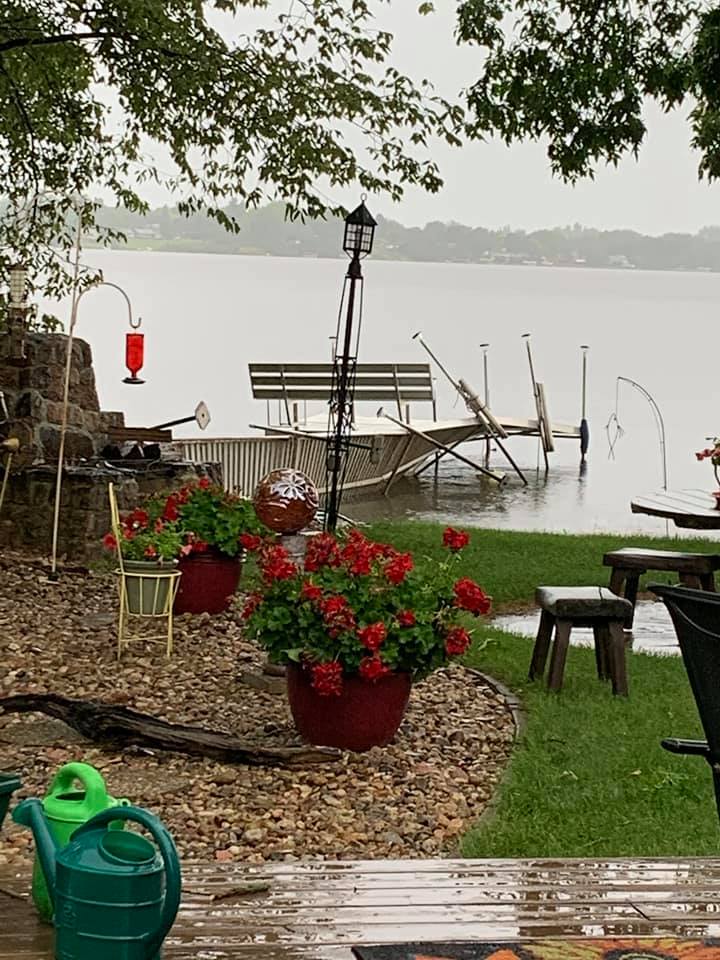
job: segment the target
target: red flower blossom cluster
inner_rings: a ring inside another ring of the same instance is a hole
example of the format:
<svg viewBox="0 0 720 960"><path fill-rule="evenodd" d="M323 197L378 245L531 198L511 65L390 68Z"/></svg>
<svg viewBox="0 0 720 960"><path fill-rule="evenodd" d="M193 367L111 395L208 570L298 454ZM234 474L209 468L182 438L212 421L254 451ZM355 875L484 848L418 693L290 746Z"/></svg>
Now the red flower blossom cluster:
<svg viewBox="0 0 720 960"><path fill-rule="evenodd" d="M242 620L248 620L263 602L263 596L259 592L255 592L248 595L245 602L241 615Z"/></svg>
<svg viewBox="0 0 720 960"><path fill-rule="evenodd" d="M354 631L356 626L356 618L346 598L339 595L333 595L319 601L318 606L331 638L337 638L341 633Z"/></svg>
<svg viewBox="0 0 720 960"><path fill-rule="evenodd" d="M320 599L323 593L322 588L306 580L303 583L300 593L301 600L305 601L314 602Z"/></svg>
<svg viewBox="0 0 720 960"><path fill-rule="evenodd" d="M373 653L377 652L387 636L387 630L384 623L380 621L372 624L363 628L358 631L358 636L362 644Z"/></svg>
<svg viewBox="0 0 720 960"><path fill-rule="evenodd" d="M117 540L112 532L107 532L104 537L102 541L103 545L106 549L113 550L117 547Z"/></svg>
<svg viewBox="0 0 720 960"><path fill-rule="evenodd" d="M255 586L263 601L261 606L253 599L246 629L249 636L255 636L276 662L301 662L312 675L314 688L328 695L339 693L346 676L375 681L388 674L406 673L417 679L467 651L471 641L469 630L459 623L460 613L478 616L490 610L490 599L475 581L462 575L461 549L468 543L468 534L448 527L442 541L451 554L434 563L427 557L421 568L415 569L412 556L385 544L373 542L358 530L337 537L324 533L309 538L304 563L296 569L283 547L260 546Z"/></svg>
<svg viewBox="0 0 720 960"><path fill-rule="evenodd" d="M474 581L467 577L463 577L456 582L453 588L455 599L455 606L465 610L475 615L484 615L489 612L491 605L491 600L478 585Z"/></svg>
<svg viewBox="0 0 720 960"><path fill-rule="evenodd" d="M261 537L257 535L248 533L244 533L240 535L239 540L242 548L250 552L258 551L262 545L263 541Z"/></svg>
<svg viewBox="0 0 720 960"><path fill-rule="evenodd" d="M340 663L336 661L331 661L313 665L311 668L311 685L320 695L329 696L339 696L342 691L342 667Z"/></svg>
<svg viewBox="0 0 720 960"><path fill-rule="evenodd" d="M464 654L469 647L471 638L467 630L459 625L448 630L445 637L445 649L448 655L453 656L458 656Z"/></svg>
<svg viewBox="0 0 720 960"><path fill-rule="evenodd" d="M452 551L460 551L469 544L470 537L468 533L464 531L459 531L449 526L443 531L443 546Z"/></svg>
<svg viewBox="0 0 720 960"><path fill-rule="evenodd" d="M260 557L259 566L267 583L292 579L299 570L291 559L287 550L280 545L270 545L265 548Z"/></svg>
<svg viewBox="0 0 720 960"><path fill-rule="evenodd" d="M326 532L309 538L304 559L304 569L309 572L315 572L324 567L338 567L341 563L340 549L334 537Z"/></svg>
<svg viewBox="0 0 720 960"><path fill-rule="evenodd" d="M371 541L359 530L353 529L349 535L347 542L340 554L342 562L352 574L358 576L367 575L371 573L374 561L379 558L394 556L397 552L391 546Z"/></svg>
<svg viewBox="0 0 720 960"><path fill-rule="evenodd" d="M414 567L412 555L408 553L395 553L386 563L384 567L385 576L393 585L398 585L404 581L407 575Z"/></svg>
<svg viewBox="0 0 720 960"><path fill-rule="evenodd" d="M363 679L369 681L375 681L393 672L377 655L374 656L366 657L361 660L359 665L358 672Z"/></svg>

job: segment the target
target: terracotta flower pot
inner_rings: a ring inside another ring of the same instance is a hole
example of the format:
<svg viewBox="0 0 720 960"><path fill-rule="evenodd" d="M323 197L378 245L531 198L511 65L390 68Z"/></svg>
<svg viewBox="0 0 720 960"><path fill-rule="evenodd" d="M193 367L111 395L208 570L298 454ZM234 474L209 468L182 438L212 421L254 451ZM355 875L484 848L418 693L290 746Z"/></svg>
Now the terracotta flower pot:
<svg viewBox="0 0 720 960"><path fill-rule="evenodd" d="M227 609L237 589L241 572L242 562L241 557L232 558L213 550L200 553L194 553L180 559L179 568L182 574L174 605L175 614L206 612L212 614L220 613Z"/></svg>
<svg viewBox="0 0 720 960"><path fill-rule="evenodd" d="M404 673L391 674L373 682L365 680L358 676L344 677L341 695L337 696L320 695L312 686L309 672L296 664L288 664L287 669L287 687L289 704L297 730L306 741L316 745L329 746L359 752L368 750L374 746L384 746L393 739L402 721L407 705L411 688L411 675Z"/></svg>

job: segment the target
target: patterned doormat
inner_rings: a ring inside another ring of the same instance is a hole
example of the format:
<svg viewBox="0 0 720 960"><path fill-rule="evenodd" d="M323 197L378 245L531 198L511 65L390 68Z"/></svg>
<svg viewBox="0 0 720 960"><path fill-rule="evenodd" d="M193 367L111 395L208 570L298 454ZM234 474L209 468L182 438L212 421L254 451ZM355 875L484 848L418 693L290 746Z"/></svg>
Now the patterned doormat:
<svg viewBox="0 0 720 960"><path fill-rule="evenodd" d="M446 942L359 946L352 949L358 960L720 960L720 939L697 940L674 938L606 938L566 940L554 938L534 941L470 942Z"/></svg>

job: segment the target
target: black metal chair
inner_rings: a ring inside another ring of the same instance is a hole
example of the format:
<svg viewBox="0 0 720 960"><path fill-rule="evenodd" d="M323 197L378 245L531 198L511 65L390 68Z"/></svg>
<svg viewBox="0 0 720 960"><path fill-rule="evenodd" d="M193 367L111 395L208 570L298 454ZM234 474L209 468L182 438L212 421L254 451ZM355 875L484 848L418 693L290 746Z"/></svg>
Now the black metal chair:
<svg viewBox="0 0 720 960"><path fill-rule="evenodd" d="M711 765L718 814L720 818L720 594L684 587L654 584L647 587L664 601L673 621L684 663L706 737L705 741L670 738L661 741L662 747L672 753L702 757Z"/></svg>

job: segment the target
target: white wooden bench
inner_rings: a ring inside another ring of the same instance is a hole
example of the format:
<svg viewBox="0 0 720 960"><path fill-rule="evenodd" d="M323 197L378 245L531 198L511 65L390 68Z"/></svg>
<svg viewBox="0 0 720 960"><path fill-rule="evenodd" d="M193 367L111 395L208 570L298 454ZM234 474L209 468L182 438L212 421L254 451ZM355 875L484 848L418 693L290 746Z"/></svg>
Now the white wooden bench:
<svg viewBox="0 0 720 960"><path fill-rule="evenodd" d="M283 402L289 423L298 418L291 416L291 404L300 401L330 401L333 383L334 365L330 363L250 363L249 370L253 398L269 401L278 400ZM423 363L362 363L355 365L354 401L393 402L397 405L398 417L403 418L403 408L412 403L429 402L433 404L433 415L435 415L435 395L430 365Z"/></svg>

